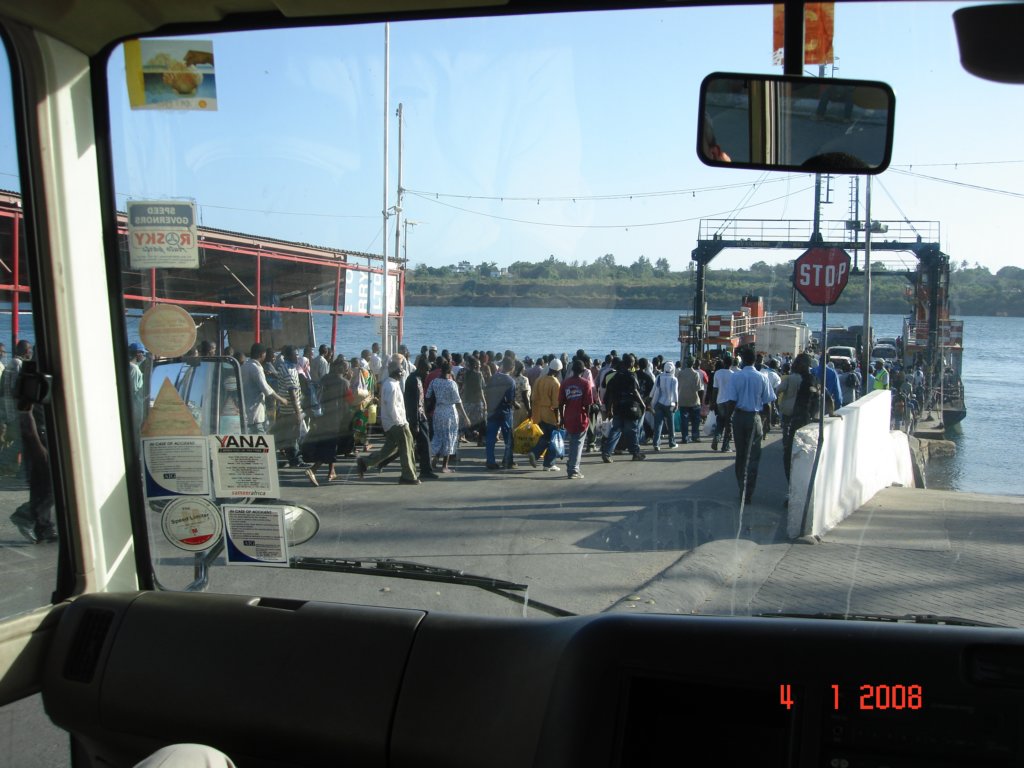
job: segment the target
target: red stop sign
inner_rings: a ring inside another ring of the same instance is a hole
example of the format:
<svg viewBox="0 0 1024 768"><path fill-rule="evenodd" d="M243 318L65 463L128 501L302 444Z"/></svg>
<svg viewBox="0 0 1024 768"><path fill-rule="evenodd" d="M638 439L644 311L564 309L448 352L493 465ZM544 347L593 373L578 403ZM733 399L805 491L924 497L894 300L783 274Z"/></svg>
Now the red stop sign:
<svg viewBox="0 0 1024 768"><path fill-rule="evenodd" d="M816 247L808 249L795 261L793 280L795 288L811 305L820 306L832 305L837 301L847 284L850 270L851 258L845 251L839 248Z"/></svg>

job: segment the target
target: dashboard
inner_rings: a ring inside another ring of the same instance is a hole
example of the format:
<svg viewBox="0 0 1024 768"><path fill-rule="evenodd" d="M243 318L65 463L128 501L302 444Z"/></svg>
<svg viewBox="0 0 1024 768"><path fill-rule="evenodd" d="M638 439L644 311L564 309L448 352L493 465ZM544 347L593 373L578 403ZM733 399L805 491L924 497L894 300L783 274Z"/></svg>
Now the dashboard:
<svg viewBox="0 0 1024 768"><path fill-rule="evenodd" d="M77 761L90 766L128 766L160 746L177 742L207 743L226 751L239 766L652 766L723 765L864 767L1024 765L1024 633L1006 629L779 618L613 615L544 620L487 619L409 610L217 595L141 592L87 595L64 607L44 673L43 699L50 718L73 735Z"/></svg>

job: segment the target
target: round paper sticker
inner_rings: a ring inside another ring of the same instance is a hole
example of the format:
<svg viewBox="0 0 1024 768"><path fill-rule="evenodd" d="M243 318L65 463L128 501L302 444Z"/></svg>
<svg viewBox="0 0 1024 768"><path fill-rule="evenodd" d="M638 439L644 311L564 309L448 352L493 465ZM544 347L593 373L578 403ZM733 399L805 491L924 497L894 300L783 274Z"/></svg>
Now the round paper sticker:
<svg viewBox="0 0 1024 768"><path fill-rule="evenodd" d="M156 357L176 357L184 355L192 349L197 337L197 329L194 321L187 311L178 305L168 304L156 304L144 312L140 322L139 333L142 344Z"/></svg>
<svg viewBox="0 0 1024 768"><path fill-rule="evenodd" d="M165 536L178 549L195 552L204 551L215 545L223 532L223 521L218 506L204 498L179 498L168 504L163 513L162 520L162 529Z"/></svg>

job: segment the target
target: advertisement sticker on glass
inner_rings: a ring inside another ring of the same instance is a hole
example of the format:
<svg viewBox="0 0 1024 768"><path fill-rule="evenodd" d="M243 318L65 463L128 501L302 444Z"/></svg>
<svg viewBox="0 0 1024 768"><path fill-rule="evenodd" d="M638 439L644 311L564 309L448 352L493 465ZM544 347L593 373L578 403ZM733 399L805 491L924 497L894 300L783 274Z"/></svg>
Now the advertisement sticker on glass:
<svg viewBox="0 0 1024 768"><path fill-rule="evenodd" d="M175 437L171 438L144 438L142 441L146 497L150 499L186 496L209 496L211 486L209 448L205 437Z"/></svg>
<svg viewBox="0 0 1024 768"><path fill-rule="evenodd" d="M162 513L161 526L165 538L176 547L185 551L198 552L208 550L216 544L223 532L223 522L219 510L215 504L207 499L199 498L178 498L169 503Z"/></svg>
<svg viewBox="0 0 1024 768"><path fill-rule="evenodd" d="M227 558L228 564L239 565L266 565L282 567L288 567L289 563L285 530L285 506L272 506L226 505L222 507L226 526Z"/></svg>
<svg viewBox="0 0 1024 768"><path fill-rule="evenodd" d="M254 434L250 435L224 434L210 436L210 446L213 458L215 495L219 497L245 497L271 499L278 498L280 493L275 441L272 435Z"/></svg>
<svg viewBox="0 0 1024 768"><path fill-rule="evenodd" d="M212 40L190 40L145 39L127 41L124 45L125 71L131 109L161 109L214 111L218 108L213 48Z"/></svg>

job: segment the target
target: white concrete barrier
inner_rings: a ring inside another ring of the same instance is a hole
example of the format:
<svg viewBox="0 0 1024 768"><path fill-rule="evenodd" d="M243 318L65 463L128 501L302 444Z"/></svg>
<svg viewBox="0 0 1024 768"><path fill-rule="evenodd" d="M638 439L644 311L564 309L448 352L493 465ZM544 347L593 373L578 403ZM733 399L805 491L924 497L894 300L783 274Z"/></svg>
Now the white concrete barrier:
<svg viewBox="0 0 1024 768"><path fill-rule="evenodd" d="M806 533L821 536L873 497L878 491L891 485L914 486L913 468L908 439L904 432L890 431L891 396L889 391L875 391L836 412L838 417L825 417L824 441L808 513L808 530L802 530L804 509L818 438L818 421L797 431L793 442L788 513L788 534L792 539Z"/></svg>

